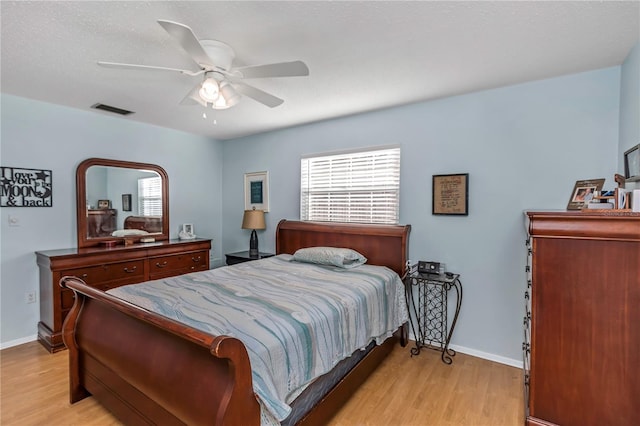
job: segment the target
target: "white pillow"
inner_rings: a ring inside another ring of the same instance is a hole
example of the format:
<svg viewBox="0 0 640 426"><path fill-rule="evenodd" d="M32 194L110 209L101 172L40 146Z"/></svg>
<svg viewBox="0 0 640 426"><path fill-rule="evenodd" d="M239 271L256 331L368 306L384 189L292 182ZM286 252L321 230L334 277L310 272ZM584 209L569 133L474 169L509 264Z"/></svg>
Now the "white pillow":
<svg viewBox="0 0 640 426"><path fill-rule="evenodd" d="M335 266L346 269L353 268L366 263L367 259L363 255L356 251L348 248L324 247L311 247L297 250L293 256L293 260L301 262L318 264L323 265Z"/></svg>
<svg viewBox="0 0 640 426"><path fill-rule="evenodd" d="M117 230L112 232L112 236L117 237L138 236L142 235L146 235L150 234L147 231L135 229L124 229L122 230Z"/></svg>

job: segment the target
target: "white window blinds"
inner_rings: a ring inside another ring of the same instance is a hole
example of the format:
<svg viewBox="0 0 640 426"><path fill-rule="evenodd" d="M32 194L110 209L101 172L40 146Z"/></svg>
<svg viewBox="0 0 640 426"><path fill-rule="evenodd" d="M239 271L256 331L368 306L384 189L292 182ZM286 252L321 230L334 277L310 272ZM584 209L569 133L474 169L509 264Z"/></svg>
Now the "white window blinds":
<svg viewBox="0 0 640 426"><path fill-rule="evenodd" d="M151 178L142 178L138 179L138 201L139 215L146 216L162 216L162 182L161 177L153 177Z"/></svg>
<svg viewBox="0 0 640 426"><path fill-rule="evenodd" d="M318 221L398 224L399 220L400 158L400 147L386 147L364 151L351 152L301 158L301 220Z"/></svg>

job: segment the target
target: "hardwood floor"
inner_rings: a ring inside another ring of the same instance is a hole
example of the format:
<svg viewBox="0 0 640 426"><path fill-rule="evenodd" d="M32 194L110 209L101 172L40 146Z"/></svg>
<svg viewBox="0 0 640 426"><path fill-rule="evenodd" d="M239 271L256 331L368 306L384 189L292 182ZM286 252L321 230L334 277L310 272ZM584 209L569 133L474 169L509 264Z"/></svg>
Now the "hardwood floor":
<svg viewBox="0 0 640 426"><path fill-rule="evenodd" d="M518 369L458 353L451 366L442 363L438 352L426 350L416 357L410 357L409 349L398 346L361 388L357 391L331 422L331 426L369 425L500 426L514 426L524 424L522 371ZM67 351L49 354L36 341L0 351L1 364L0 425L121 425L119 421L90 397L70 406L68 398Z"/></svg>

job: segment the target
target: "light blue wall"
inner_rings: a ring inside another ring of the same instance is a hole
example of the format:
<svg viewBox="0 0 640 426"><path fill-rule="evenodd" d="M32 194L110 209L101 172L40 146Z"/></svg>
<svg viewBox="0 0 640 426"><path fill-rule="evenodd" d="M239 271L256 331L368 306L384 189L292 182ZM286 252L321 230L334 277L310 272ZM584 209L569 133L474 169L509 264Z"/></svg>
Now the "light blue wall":
<svg viewBox="0 0 640 426"><path fill-rule="evenodd" d="M620 174L624 174L624 152L630 148L640 143L640 42L638 42L629 54L622 66L621 76L620 123L619 164L618 169ZM640 188L640 182L626 186L629 189L636 188Z"/></svg>
<svg viewBox="0 0 640 426"><path fill-rule="evenodd" d="M158 164L167 171L169 179L170 221L172 239L177 237L181 223L193 223L197 235L214 239L213 254L220 258L221 249L222 145L217 141L169 129L141 124L122 118L72 109L3 94L1 98L1 130L0 161L2 166L53 170L53 208L26 208L4 207L0 209L1 258L0 265L0 341L3 347L12 342L35 338L37 323L39 319L39 304L25 304L25 292L38 291L38 272L34 251L76 247L76 209L75 168L85 158L96 157ZM20 227L8 227L8 215L18 216Z"/></svg>
<svg viewBox="0 0 640 426"><path fill-rule="evenodd" d="M614 187L613 175L617 170L620 67L605 69L363 114L224 142L223 241L224 252L248 249L249 231L240 229L243 206L243 173L267 170L270 174L270 211L267 215L267 229L259 233L261 251L274 251L274 232L279 219L299 219L299 189L300 157L305 154L379 145L400 144L402 149L400 222L411 225L410 258L445 262L448 270L460 273L464 288L464 301L453 343L468 352L515 364L521 359L525 253L524 209L565 209L575 180L606 177L606 186ZM431 216L431 184L432 174L470 173L469 217Z"/></svg>
<svg viewBox="0 0 640 426"><path fill-rule="evenodd" d="M24 304L24 292L38 290L34 251L75 246L75 167L87 157L103 157L160 164L170 177L171 234L176 237L181 223L194 223L196 234L214 238L214 256L248 248L249 232L241 229L244 172L268 170L270 174L270 211L267 215L267 229L260 232L261 251L274 251L274 229L280 218L299 218L299 161L302 154L388 144L402 145L401 200L401 222L412 224L410 258L445 262L449 270L461 273L465 291L462 314L452 343L468 352L515 364L520 358L525 263L523 213L526 209L565 209L574 181L605 176L608 187L614 187L613 174L620 171L620 152L638 141L638 97L637 89L638 46L622 66L369 113L223 142L100 114L80 111L2 94L0 162L2 166L53 169L53 208L1 208L0 345L35 337L39 304ZM470 215L466 217L431 216L431 176L436 174L469 172L470 176ZM20 227L8 227L8 214L19 216ZM622 133L631 132L631 142L624 142Z"/></svg>

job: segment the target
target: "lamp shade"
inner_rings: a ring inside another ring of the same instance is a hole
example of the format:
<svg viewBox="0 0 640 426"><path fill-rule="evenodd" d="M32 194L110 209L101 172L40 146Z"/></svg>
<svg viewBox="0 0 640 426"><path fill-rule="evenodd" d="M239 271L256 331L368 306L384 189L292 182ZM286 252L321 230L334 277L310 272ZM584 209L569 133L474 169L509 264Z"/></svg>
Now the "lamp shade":
<svg viewBox="0 0 640 426"><path fill-rule="evenodd" d="M242 229L250 229L254 230L259 229L266 229L266 225L263 210L245 210L242 223Z"/></svg>

